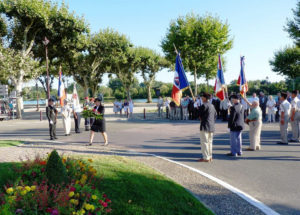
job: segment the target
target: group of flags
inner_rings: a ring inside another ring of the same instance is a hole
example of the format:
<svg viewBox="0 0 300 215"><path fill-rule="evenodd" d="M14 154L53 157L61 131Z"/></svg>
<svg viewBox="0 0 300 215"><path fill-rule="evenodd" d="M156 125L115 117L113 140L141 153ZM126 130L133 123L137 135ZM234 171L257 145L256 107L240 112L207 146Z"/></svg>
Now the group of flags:
<svg viewBox="0 0 300 215"><path fill-rule="evenodd" d="M172 92L172 100L178 105L180 105L180 101L182 96L182 91L186 88L190 87L190 85L185 74L185 73L181 59L179 52L176 57L175 67L175 71L173 87ZM226 93L227 89L226 87L220 54L218 56L218 63L217 72L214 89L215 94L221 101L225 99L226 97ZM244 56L240 58L240 62L241 66L239 77L237 83L238 84L240 89L240 93L244 96L245 96L247 91L248 91L248 86L247 81L245 76L244 65L244 60L245 60Z"/></svg>

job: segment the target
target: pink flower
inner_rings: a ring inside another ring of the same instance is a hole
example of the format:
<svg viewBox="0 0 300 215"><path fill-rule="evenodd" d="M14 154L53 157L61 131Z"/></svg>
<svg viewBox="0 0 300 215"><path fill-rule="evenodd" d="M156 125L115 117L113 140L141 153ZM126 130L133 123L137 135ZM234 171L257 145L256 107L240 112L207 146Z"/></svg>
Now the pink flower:
<svg viewBox="0 0 300 215"><path fill-rule="evenodd" d="M59 215L59 211L57 209L53 209L51 213L51 215Z"/></svg>
<svg viewBox="0 0 300 215"><path fill-rule="evenodd" d="M104 208L108 206L109 205L105 202L103 202L102 205Z"/></svg>
<svg viewBox="0 0 300 215"><path fill-rule="evenodd" d="M112 201L109 199L105 199L105 203L106 202L108 203Z"/></svg>
<svg viewBox="0 0 300 215"><path fill-rule="evenodd" d="M75 192L76 190L76 188L72 186L70 189L71 192Z"/></svg>
<svg viewBox="0 0 300 215"><path fill-rule="evenodd" d="M105 194L103 194L103 198L107 198L107 195Z"/></svg>

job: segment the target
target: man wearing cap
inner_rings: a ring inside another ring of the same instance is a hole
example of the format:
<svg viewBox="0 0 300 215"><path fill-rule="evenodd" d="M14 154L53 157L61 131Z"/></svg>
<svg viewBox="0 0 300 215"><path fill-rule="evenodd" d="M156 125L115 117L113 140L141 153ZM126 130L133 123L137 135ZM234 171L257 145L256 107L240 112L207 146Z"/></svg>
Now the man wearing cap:
<svg viewBox="0 0 300 215"><path fill-rule="evenodd" d="M208 162L212 161L212 149L213 135L215 128L215 121L217 116L216 111L213 105L209 102L210 94L206 93L201 94L202 101L202 105L201 105L199 110L200 116L200 137L201 149L203 158L199 159L199 162Z"/></svg>
<svg viewBox="0 0 300 215"><path fill-rule="evenodd" d="M288 144L288 125L290 110L291 109L290 104L287 100L287 93L283 92L281 94L280 101L281 99L280 109L279 114L280 112L280 127L281 141L277 142L277 144L289 145Z"/></svg>
<svg viewBox="0 0 300 215"><path fill-rule="evenodd" d="M58 112L54 105L54 100L50 98L48 101L48 107L46 107L46 115L48 119L49 123L49 127L50 139L51 140L57 139L56 134L56 126L57 116Z"/></svg>
<svg viewBox="0 0 300 215"><path fill-rule="evenodd" d="M295 90L293 91L292 91L291 112L291 119L292 135L292 139L288 141L293 142L299 142L299 131L300 113L300 101L297 96L297 91Z"/></svg>
<svg viewBox="0 0 300 215"><path fill-rule="evenodd" d="M239 99L237 95L233 95L232 94L231 99L233 105L230 108L230 114L228 122L228 127L230 130L230 138L231 152L226 155L231 156L237 157L235 156L241 156L242 154L242 131L244 127L244 109L242 105L241 103L240 105Z"/></svg>

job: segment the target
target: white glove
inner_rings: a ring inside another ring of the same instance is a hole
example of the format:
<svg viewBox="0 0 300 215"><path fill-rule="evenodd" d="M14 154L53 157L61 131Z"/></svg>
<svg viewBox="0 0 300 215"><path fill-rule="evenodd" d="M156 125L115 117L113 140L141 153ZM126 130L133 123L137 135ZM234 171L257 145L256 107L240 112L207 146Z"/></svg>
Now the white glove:
<svg viewBox="0 0 300 215"><path fill-rule="evenodd" d="M51 119L50 122L51 126L53 123L53 121Z"/></svg>

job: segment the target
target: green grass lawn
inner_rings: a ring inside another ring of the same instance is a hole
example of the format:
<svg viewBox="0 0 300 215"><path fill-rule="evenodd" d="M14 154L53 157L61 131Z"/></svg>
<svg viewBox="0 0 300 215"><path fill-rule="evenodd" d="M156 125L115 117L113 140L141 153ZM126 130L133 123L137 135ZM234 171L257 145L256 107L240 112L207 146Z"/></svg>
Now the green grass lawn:
<svg viewBox="0 0 300 215"><path fill-rule="evenodd" d="M22 142L22 141L7 140L0 140L0 147L4 147L17 146L23 143Z"/></svg>
<svg viewBox="0 0 300 215"><path fill-rule="evenodd" d="M96 185L101 191L105 192L112 201L111 208L113 209L111 214L124 215L203 215L209 215L214 214L206 208L188 192L184 188L157 172L150 168L135 161L123 157L115 156L90 156L93 160L92 164L97 170L97 175L99 183ZM19 164L7 163L0 163L0 186L2 187L8 180L13 181L18 177L12 167Z"/></svg>

